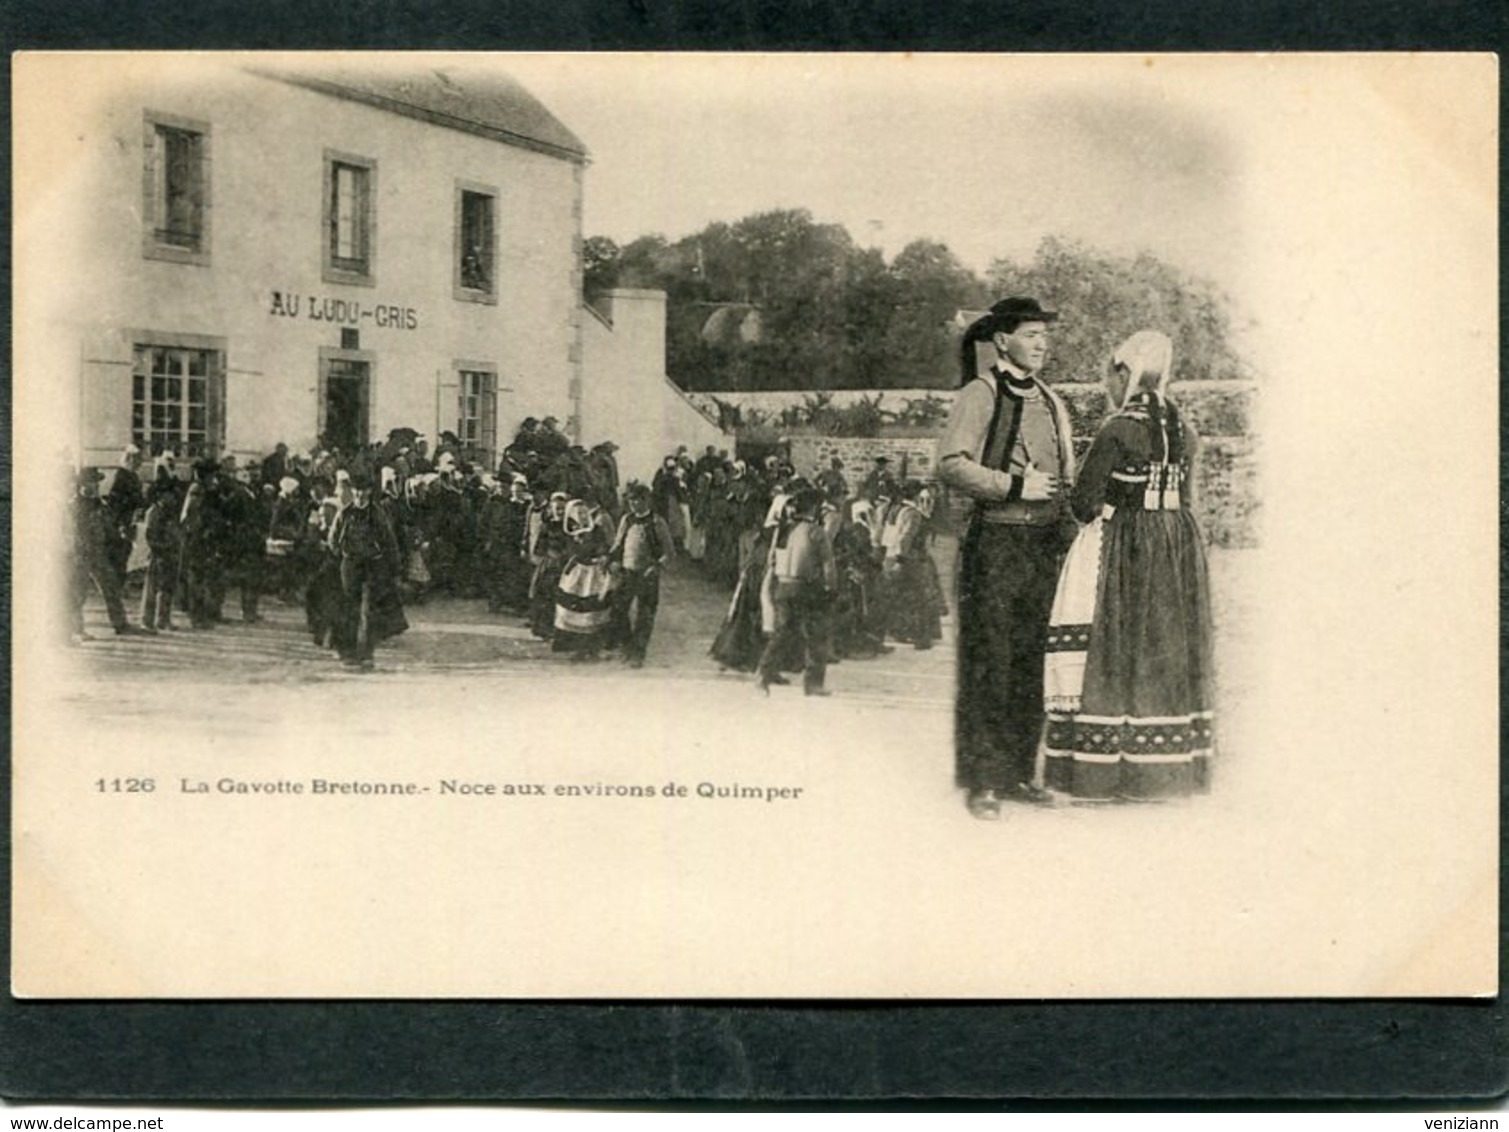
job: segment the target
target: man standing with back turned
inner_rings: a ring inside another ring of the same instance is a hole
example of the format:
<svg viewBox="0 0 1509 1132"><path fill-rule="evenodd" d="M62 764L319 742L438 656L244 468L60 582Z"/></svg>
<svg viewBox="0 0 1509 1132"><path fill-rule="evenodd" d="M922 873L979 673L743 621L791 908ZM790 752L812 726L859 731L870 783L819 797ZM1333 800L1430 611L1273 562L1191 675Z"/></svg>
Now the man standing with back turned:
<svg viewBox="0 0 1509 1132"><path fill-rule="evenodd" d="M969 813L982 820L998 820L1002 801L1042 803L1049 797L1032 783L1036 748L1043 721L1043 668L1048 623L1061 557L1073 536L1074 524L1066 502L1074 467L1071 423L1063 402L1037 375L1047 357L1049 325L1059 317L1031 298L1001 299L965 333L962 349L962 385L937 453L940 479L975 502L959 552L959 645L956 712L956 784L966 790ZM976 344L988 342L996 357L987 374L977 373Z"/></svg>

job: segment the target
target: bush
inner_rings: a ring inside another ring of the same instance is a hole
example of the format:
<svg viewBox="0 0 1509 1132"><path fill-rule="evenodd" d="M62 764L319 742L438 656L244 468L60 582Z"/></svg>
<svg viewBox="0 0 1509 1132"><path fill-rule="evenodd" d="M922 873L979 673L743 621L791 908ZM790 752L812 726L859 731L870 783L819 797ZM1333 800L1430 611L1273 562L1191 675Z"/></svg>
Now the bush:
<svg viewBox="0 0 1509 1132"><path fill-rule="evenodd" d="M833 413L833 425L829 435L849 437L873 438L878 436L883 425L895 416L880 407L885 394L877 393L873 399L865 397Z"/></svg>
<svg viewBox="0 0 1509 1132"><path fill-rule="evenodd" d="M895 416L895 423L911 426L926 427L942 424L947 419L949 412L949 405L943 398L931 394L921 398L911 398L906 401L905 408Z"/></svg>

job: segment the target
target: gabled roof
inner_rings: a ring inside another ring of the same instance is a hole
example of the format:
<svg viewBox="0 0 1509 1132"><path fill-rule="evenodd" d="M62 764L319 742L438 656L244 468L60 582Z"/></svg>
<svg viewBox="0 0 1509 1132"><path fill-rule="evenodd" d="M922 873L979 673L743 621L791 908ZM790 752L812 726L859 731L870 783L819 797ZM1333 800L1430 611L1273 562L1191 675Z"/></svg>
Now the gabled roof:
<svg viewBox="0 0 1509 1132"><path fill-rule="evenodd" d="M359 63L323 62L307 67L251 67L252 72L262 76L420 120L579 163L589 159L585 145L524 87L502 71L470 65L404 68L402 64L364 67Z"/></svg>

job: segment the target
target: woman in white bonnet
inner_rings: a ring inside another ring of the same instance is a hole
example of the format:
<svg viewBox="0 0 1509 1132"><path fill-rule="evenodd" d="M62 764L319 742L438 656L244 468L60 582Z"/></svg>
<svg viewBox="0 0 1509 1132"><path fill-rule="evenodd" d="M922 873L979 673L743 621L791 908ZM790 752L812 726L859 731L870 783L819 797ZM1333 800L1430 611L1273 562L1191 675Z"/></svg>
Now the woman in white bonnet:
<svg viewBox="0 0 1509 1132"><path fill-rule="evenodd" d="M1149 800L1186 795L1208 789L1214 727L1211 681L1211 623L1206 561L1200 532L1190 509L1197 438L1165 393L1172 368L1172 342L1161 331L1141 330L1129 337L1112 355L1105 383L1113 412L1092 442L1072 494L1072 508L1084 526L1065 560L1051 617L1045 671L1046 726L1043 779L1046 787L1086 800Z"/></svg>

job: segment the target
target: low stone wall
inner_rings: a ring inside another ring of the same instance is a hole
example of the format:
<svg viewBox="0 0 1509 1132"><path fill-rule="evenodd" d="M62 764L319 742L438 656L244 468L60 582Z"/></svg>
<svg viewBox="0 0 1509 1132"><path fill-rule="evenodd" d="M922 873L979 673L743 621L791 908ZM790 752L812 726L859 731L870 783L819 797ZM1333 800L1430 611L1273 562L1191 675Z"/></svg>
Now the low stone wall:
<svg viewBox="0 0 1509 1132"><path fill-rule="evenodd" d="M853 438L794 433L789 435L791 459L797 471L810 477L830 467L832 458L836 456L843 462L845 478L853 495L873 468L875 458L886 456L892 476L932 480L936 474L937 433L931 432L922 435L869 438Z"/></svg>
<svg viewBox="0 0 1509 1132"><path fill-rule="evenodd" d="M1200 437L1223 437L1250 436L1253 432L1252 421L1257 393L1255 384L1243 381L1174 382L1169 389L1169 396ZM1063 397L1070 410L1076 437L1092 438L1108 414L1109 404L1103 387L1097 383L1061 383L1051 387Z"/></svg>
<svg viewBox="0 0 1509 1132"><path fill-rule="evenodd" d="M1254 547L1259 543L1261 499L1258 444L1250 437L1211 437L1202 441L1196 464L1196 492L1194 512L1210 545L1233 549Z"/></svg>

